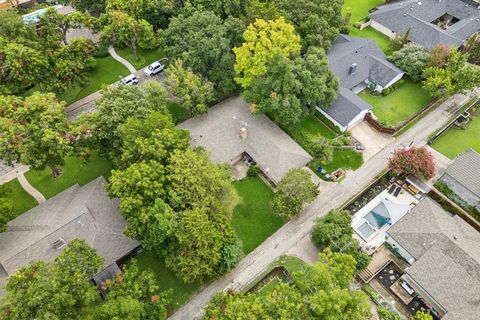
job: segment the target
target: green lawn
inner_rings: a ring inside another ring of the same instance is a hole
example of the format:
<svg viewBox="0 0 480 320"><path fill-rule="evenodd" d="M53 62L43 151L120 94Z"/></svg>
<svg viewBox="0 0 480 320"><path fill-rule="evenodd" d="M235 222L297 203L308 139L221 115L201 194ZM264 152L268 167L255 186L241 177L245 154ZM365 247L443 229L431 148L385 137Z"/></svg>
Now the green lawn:
<svg viewBox="0 0 480 320"><path fill-rule="evenodd" d="M367 17L370 9L374 8L384 3L384 0L344 0L343 10L343 14L351 13L351 22L352 26L355 22L357 22Z"/></svg>
<svg viewBox="0 0 480 320"><path fill-rule="evenodd" d="M145 251L136 257L140 269L146 270L149 269L154 273L161 290L165 290L172 289L172 303L169 309L175 311L189 301L192 296L202 288L202 284L198 282L194 283L186 283L176 276L171 270L167 269L162 259L161 259L153 252Z"/></svg>
<svg viewBox="0 0 480 320"><path fill-rule="evenodd" d="M127 68L108 55L108 57L96 58L97 63L94 69L90 73L88 79L88 84L84 88L79 87L67 89L67 92L59 96L59 100L66 101L68 105L101 89L103 85L108 85L117 81L130 73Z"/></svg>
<svg viewBox="0 0 480 320"><path fill-rule="evenodd" d="M360 30L354 27L351 27L350 34L352 36L357 37L368 38L375 41L382 51L388 56L392 54L393 53L393 49L391 47L390 42L390 38L378 31L371 27L367 27L362 30Z"/></svg>
<svg viewBox="0 0 480 320"><path fill-rule="evenodd" d="M298 141L302 140L302 136L307 134L316 136L317 134L329 139L332 139L336 137L336 133L334 132L316 117L312 115L310 115L299 123L293 127L286 129L287 133L292 136L292 138Z"/></svg>
<svg viewBox="0 0 480 320"><path fill-rule="evenodd" d="M139 48L138 50L139 60L136 60L134 55L130 48L126 48L115 49L116 53L128 61L138 70L150 64L155 61L159 60L164 57L159 48L155 49L147 50Z"/></svg>
<svg viewBox="0 0 480 320"><path fill-rule="evenodd" d="M448 130L433 143L432 147L446 156L451 159L453 159L458 155L464 152L467 148L471 148L480 153L480 117L474 117L468 128L464 130L452 128Z"/></svg>
<svg viewBox="0 0 480 320"><path fill-rule="evenodd" d="M309 165L309 166L315 173L318 166L322 166L327 172L331 173L339 168L355 170L359 168L363 163L363 159L361 154L351 149L334 149L333 156L333 161L330 163L324 163L317 160L313 160Z"/></svg>
<svg viewBox="0 0 480 320"><path fill-rule="evenodd" d="M100 176L109 177L112 168L112 164L110 161L100 158L97 154L93 153L89 161L85 162L76 157L67 157L63 168L62 175L54 179L49 168L40 171L38 170L30 170L25 175L28 181L48 199L77 183L81 185L87 184L89 182Z"/></svg>
<svg viewBox="0 0 480 320"><path fill-rule="evenodd" d="M243 244L244 253L247 254L253 250L266 239L283 225L284 221L273 213L271 206L271 202L273 198L273 191L258 177L235 182L234 185L239 197L239 201L233 212L233 219L232 224Z"/></svg>
<svg viewBox="0 0 480 320"><path fill-rule="evenodd" d="M189 118L189 114L188 113L185 109L175 102L169 101L167 107L172 116L172 118L175 124L181 123Z"/></svg>
<svg viewBox="0 0 480 320"><path fill-rule="evenodd" d="M13 207L15 216L21 215L25 212L34 207L38 204L36 200L25 191L20 184L17 179L7 182L1 186L8 190L9 195L13 200Z"/></svg>
<svg viewBox="0 0 480 320"><path fill-rule="evenodd" d="M429 104L433 99L428 93L427 91L422 88L420 83L416 83L408 79L402 86L398 88L387 96L374 96L369 93L368 90L364 90L360 95L367 102L372 105L374 114L378 117L379 122L391 127L396 127L406 121Z"/></svg>

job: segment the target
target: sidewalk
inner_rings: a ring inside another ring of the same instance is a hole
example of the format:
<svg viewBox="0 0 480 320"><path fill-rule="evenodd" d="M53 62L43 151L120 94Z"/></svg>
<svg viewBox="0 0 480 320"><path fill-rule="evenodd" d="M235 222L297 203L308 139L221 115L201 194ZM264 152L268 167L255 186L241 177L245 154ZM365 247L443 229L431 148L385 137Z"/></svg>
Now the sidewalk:
<svg viewBox="0 0 480 320"><path fill-rule="evenodd" d="M124 65L126 67L127 67L130 72L130 73L135 74L137 71L133 65L125 59L118 55L113 47L109 47L108 51L113 58Z"/></svg>
<svg viewBox="0 0 480 320"><path fill-rule="evenodd" d="M34 197L39 204L43 203L47 200L46 199L41 193L30 184L24 175L24 172L18 172L17 177L19 182L25 191L28 193L33 197Z"/></svg>

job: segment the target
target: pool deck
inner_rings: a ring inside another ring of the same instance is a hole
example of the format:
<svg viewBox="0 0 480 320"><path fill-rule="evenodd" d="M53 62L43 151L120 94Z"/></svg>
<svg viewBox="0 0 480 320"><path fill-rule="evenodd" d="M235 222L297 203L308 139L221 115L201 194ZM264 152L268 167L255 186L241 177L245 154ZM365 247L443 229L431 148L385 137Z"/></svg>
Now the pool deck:
<svg viewBox="0 0 480 320"><path fill-rule="evenodd" d="M376 230L369 236L365 240L358 230L358 227L362 225L366 221L364 216L366 216L381 203L385 201L390 202L396 205L413 206L417 204L419 200L402 188L398 196L388 193L390 187L381 192L378 196L373 199L353 215L351 227L355 230L353 237L359 240L360 244L365 251L372 252L381 246L385 241L386 232L390 229L391 225L387 223L377 230ZM400 214L402 215L396 217L397 221L406 214L410 210L406 210Z"/></svg>

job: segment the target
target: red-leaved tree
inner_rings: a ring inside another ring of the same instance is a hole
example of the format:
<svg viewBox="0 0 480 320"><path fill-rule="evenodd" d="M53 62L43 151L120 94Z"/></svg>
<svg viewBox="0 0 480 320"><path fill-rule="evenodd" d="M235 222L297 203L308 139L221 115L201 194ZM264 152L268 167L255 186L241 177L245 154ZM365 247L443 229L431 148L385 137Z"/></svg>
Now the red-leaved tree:
<svg viewBox="0 0 480 320"><path fill-rule="evenodd" d="M435 174L435 163L432 154L428 151L426 147L413 147L409 148L400 148L396 149L393 155L389 158L388 162L389 168L398 174L404 173L414 175L414 176L428 180L432 178Z"/></svg>

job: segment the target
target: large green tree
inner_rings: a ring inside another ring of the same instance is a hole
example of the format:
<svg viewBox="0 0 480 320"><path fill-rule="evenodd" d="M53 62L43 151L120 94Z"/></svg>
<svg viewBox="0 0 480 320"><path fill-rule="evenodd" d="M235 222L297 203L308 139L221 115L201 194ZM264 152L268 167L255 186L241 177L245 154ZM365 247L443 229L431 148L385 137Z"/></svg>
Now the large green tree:
<svg viewBox="0 0 480 320"><path fill-rule="evenodd" d="M412 43L405 46L401 49L393 53L388 59L395 64L399 68L406 72L406 74L410 77L415 81L419 81L423 79L423 72L427 65L429 57L429 52L422 46Z"/></svg>
<svg viewBox="0 0 480 320"><path fill-rule="evenodd" d="M216 319L220 320L233 319L295 319L362 320L370 319L370 307L367 296L359 290L350 290L349 285L353 278L355 270L355 259L349 255L338 253L333 253L328 250L320 256L320 261L314 265L308 266L292 275L292 280L288 284L282 283L267 293L241 293L235 294L231 292L221 293L214 297L205 310L204 319Z"/></svg>
<svg viewBox="0 0 480 320"><path fill-rule="evenodd" d="M234 63L234 56L231 50L241 42L241 34L244 29L243 23L239 19L233 18L228 18L224 21L213 13L208 11L196 11L189 13L183 13L178 16L171 19L168 28L161 32L160 45L163 51L170 60L181 59L185 67L190 68L194 72L202 76L214 85L216 99L220 99L238 90L233 79L234 75L233 65Z"/></svg>
<svg viewBox="0 0 480 320"><path fill-rule="evenodd" d="M255 80L244 92L245 99L253 104L256 112L266 113L276 121L286 127L296 124L309 113L314 112L315 107L327 108L336 98L338 87L338 80L329 68L326 56L322 49L311 48L305 56L287 57L278 54L266 64L266 73Z"/></svg>
<svg viewBox="0 0 480 320"><path fill-rule="evenodd" d="M64 105L58 102L53 94L45 94L36 93L24 99L13 96L0 96L0 118L0 158L10 164L17 162L29 165L35 169L42 169L49 166L54 176L60 175L59 167L63 164L63 160L72 150L72 138L70 134L70 125L63 109Z"/></svg>
<svg viewBox="0 0 480 320"><path fill-rule="evenodd" d="M5 187L5 185L1 185L3 186L0 186L0 232L4 232L7 228L6 223L15 217L13 205L13 200L11 194L11 190Z"/></svg>
<svg viewBox="0 0 480 320"><path fill-rule="evenodd" d="M103 264L103 260L82 240L74 240L69 243L64 251L52 263L38 262L33 262L22 267L15 273L8 278L5 288L7 294L0 302L0 318L7 320L28 319L78 319L88 314L89 309L95 302L99 302L100 298L96 289L89 281L92 276L97 273Z"/></svg>
<svg viewBox="0 0 480 320"><path fill-rule="evenodd" d="M247 4L251 1L247 0L185 0L184 2L186 6L191 5L197 10L205 10L214 12L215 14L223 19L230 17L242 18L245 14Z"/></svg>
<svg viewBox="0 0 480 320"><path fill-rule="evenodd" d="M468 54L463 53L456 48L449 49L446 66L437 66L427 67L424 71L424 79L423 86L433 97L446 98L457 93L462 93L471 90L480 84L480 71L477 67L467 64Z"/></svg>
<svg viewBox="0 0 480 320"><path fill-rule="evenodd" d="M104 26L101 35L101 41L107 44L112 45L125 46L130 48L136 60L140 59L138 52L138 48L147 49L151 49L157 47L158 43L153 27L149 22L144 19L139 20L125 12L116 10L112 10L101 16L101 21Z"/></svg>
<svg viewBox="0 0 480 320"><path fill-rule="evenodd" d="M111 87L104 88L102 97L96 104L97 108L97 112L83 115L76 124L80 131L84 131L83 137L95 147L99 149L102 154L112 159L118 158L121 154L122 141L119 129L121 125L127 122L128 118L133 117L142 119L152 112L156 111L166 114L168 113L166 105L167 103L165 90L161 85L155 82L148 82L142 86L130 86L122 85L117 88Z"/></svg>
<svg viewBox="0 0 480 320"><path fill-rule="evenodd" d="M242 45L233 49L235 53L236 57L235 69L236 75L235 79L244 89L248 89L253 84L256 79L266 74L268 70L267 65L274 57L279 56L288 57L292 54L298 54L300 51L300 37L296 34L293 26L286 22L282 17L276 20L268 21L258 19L253 23L249 25L243 34L244 41Z"/></svg>
<svg viewBox="0 0 480 320"><path fill-rule="evenodd" d="M276 192L273 201L273 210L277 215L285 217L292 217L298 214L302 210L303 206L312 202L319 194L319 189L317 185L312 182L310 174L306 171L302 169L291 169L278 184Z"/></svg>
<svg viewBox="0 0 480 320"><path fill-rule="evenodd" d="M343 0L298 0L294 1L288 0L276 0L277 7L285 12L289 21L294 25L298 33L301 37L303 51L307 51L311 46L323 48L325 51L330 49L332 41L337 37L344 22L342 18L342 12Z"/></svg>
<svg viewBox="0 0 480 320"><path fill-rule="evenodd" d="M190 116L194 116L206 113L208 109L208 105L214 98L213 86L209 81L204 79L190 70L190 68L184 68L182 60L177 60L169 66L166 71L167 77L165 85L169 93L180 99L179 102L182 107L187 110Z"/></svg>

